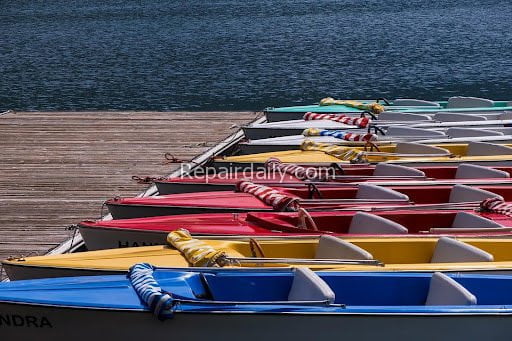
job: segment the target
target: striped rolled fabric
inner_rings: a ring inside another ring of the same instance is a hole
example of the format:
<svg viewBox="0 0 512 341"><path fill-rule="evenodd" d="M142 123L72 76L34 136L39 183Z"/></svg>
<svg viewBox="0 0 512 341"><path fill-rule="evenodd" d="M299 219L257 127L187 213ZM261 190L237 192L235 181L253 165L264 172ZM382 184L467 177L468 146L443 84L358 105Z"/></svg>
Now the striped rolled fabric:
<svg viewBox="0 0 512 341"><path fill-rule="evenodd" d="M251 194L253 195L266 204L273 207L277 211L297 211L299 207L298 200L300 199L296 198L290 197L270 187L262 185L258 185L253 183L249 181L241 181L236 184L236 191Z"/></svg>
<svg viewBox="0 0 512 341"><path fill-rule="evenodd" d="M282 163L282 161L277 158L270 158L265 162L265 166L268 171L276 173L276 172L280 175L284 174L288 174L294 176L299 179L305 181L305 180L318 181L325 181L329 179L329 169L308 168L310 169L294 164L286 163Z"/></svg>
<svg viewBox="0 0 512 341"><path fill-rule="evenodd" d="M379 137L375 134L370 133L364 134L359 134L353 133L337 130L328 130L312 128L307 128L309 129L304 130L303 135L306 136L329 136L348 141L376 141Z"/></svg>
<svg viewBox="0 0 512 341"><path fill-rule="evenodd" d="M296 177L301 180L304 180L308 178L306 168L298 165L292 164L284 164L277 158L269 158L265 163L266 169L273 172L277 171L285 174L289 174Z"/></svg>
<svg viewBox="0 0 512 341"><path fill-rule="evenodd" d="M147 263L140 263L131 267L129 271L128 277L135 291L139 297L150 310L160 319L170 318L173 314L173 306L174 300L171 294L163 291L153 276L154 268L153 266Z"/></svg>
<svg viewBox="0 0 512 341"><path fill-rule="evenodd" d="M328 114L308 112L304 114L303 119L307 121L310 120L330 120L338 122L349 125L353 125L362 128L366 128L371 122L371 120L365 117L356 117L356 118L341 114L342 115L332 114Z"/></svg>
<svg viewBox="0 0 512 341"><path fill-rule="evenodd" d="M512 216L512 204L504 202L504 201L499 198L493 197L495 198L490 198L483 200L480 204L480 211L485 212L489 212L501 214L508 216Z"/></svg>

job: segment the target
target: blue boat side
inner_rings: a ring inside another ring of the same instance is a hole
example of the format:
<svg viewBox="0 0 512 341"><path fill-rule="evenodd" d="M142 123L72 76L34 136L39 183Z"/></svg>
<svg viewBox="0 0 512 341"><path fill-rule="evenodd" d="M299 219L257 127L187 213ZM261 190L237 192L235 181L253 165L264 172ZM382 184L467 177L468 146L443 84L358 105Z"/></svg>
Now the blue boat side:
<svg viewBox="0 0 512 341"><path fill-rule="evenodd" d="M485 275L455 274L450 276L476 296L478 301L476 306L425 306L431 274L427 273L375 273L319 272L318 274L335 292L336 298L333 305L286 302L293 279L293 270L283 270L229 271L223 270L190 271L177 271L161 269L154 272L154 276L163 290L171 293L178 303L176 313L183 312L198 313L202 312L271 313L379 314L512 314L512 278L504 275ZM0 302L71 307L78 307L90 309L148 310L137 295L126 276L119 275L29 280L0 284Z"/></svg>

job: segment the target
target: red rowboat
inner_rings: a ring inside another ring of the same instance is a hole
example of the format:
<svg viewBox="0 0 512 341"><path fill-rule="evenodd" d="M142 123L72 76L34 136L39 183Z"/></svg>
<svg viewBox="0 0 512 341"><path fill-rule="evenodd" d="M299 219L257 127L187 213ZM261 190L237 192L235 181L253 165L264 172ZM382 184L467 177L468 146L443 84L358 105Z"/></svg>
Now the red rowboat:
<svg viewBox="0 0 512 341"><path fill-rule="evenodd" d="M329 176L329 183L335 182L346 183L360 182L364 181L377 182L381 185L386 185L392 182L398 185L421 181L436 181L436 184L485 184L491 181L498 182L511 182L512 167L488 167L469 164L462 164L457 167L453 166L437 166L413 168L399 165L380 163L375 166L371 165L359 165L343 166L343 168L326 168L320 169L312 167L306 168L310 175L308 180L316 183L315 174L325 175ZM241 180L249 180L255 183L270 186L290 186L304 183L305 179L296 176L295 167L290 172L282 171L278 169L267 169L267 171L203 174L155 180L160 195L197 192L233 190L236 184Z"/></svg>
<svg viewBox="0 0 512 341"><path fill-rule="evenodd" d="M178 194L139 198L117 198L108 200L106 204L114 219L119 219L180 214L261 211L280 211L294 209L298 206L309 209L328 209L373 206L443 204L445 209L448 202L452 207L457 203L463 203L468 207L473 208L477 206L479 202L487 198L499 196L505 201L512 201L512 186L500 185L481 186L451 185L421 186L401 186L381 187L366 183L342 187L330 187L320 188L304 186L300 188L273 188L255 185L248 183L251 187L248 192L222 191ZM259 196L258 191L264 194ZM256 192L251 195L250 191Z"/></svg>
<svg viewBox="0 0 512 341"><path fill-rule="evenodd" d="M196 214L103 221L84 221L79 224L80 231L89 250L161 244L165 244L167 233L180 228L185 228L195 235L240 236L309 236L328 233L345 237L437 237L443 235L462 237L512 237L512 218L499 213L480 213L469 210L462 211L450 210L407 210L366 212L342 211L306 212L270 212Z"/></svg>

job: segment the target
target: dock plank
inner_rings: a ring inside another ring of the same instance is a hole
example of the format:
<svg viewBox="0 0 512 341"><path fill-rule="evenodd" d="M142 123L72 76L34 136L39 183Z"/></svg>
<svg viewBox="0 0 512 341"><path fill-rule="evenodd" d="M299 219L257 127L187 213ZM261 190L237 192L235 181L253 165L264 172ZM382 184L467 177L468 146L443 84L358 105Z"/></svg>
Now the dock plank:
<svg viewBox="0 0 512 341"><path fill-rule="evenodd" d="M113 196L134 196L146 187L131 180L131 175L160 176L169 173L178 168L178 164L163 164L165 152L169 152L181 159L189 159L202 153L237 130L240 125L248 123L257 117L258 113L249 112L15 112L0 116L0 214L0 260L12 256L42 254L71 236L72 232L65 227L85 219L100 218L102 202Z"/></svg>

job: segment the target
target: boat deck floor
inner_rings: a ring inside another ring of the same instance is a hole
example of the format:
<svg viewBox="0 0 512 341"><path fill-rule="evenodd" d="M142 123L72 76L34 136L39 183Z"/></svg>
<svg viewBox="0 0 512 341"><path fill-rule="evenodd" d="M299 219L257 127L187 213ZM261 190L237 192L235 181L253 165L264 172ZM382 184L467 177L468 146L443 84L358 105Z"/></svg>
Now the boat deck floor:
<svg viewBox="0 0 512 341"><path fill-rule="evenodd" d="M85 219L96 219L100 217L102 203L113 195L134 196L148 187L130 180L132 175L157 176L168 174L181 166L177 164L163 164L165 152L169 152L179 159L189 159L205 151L237 130L234 125L245 124L253 120L257 114L253 112L109 112L10 112L0 116L0 260L13 256L43 254L70 237L71 233L66 227Z"/></svg>

